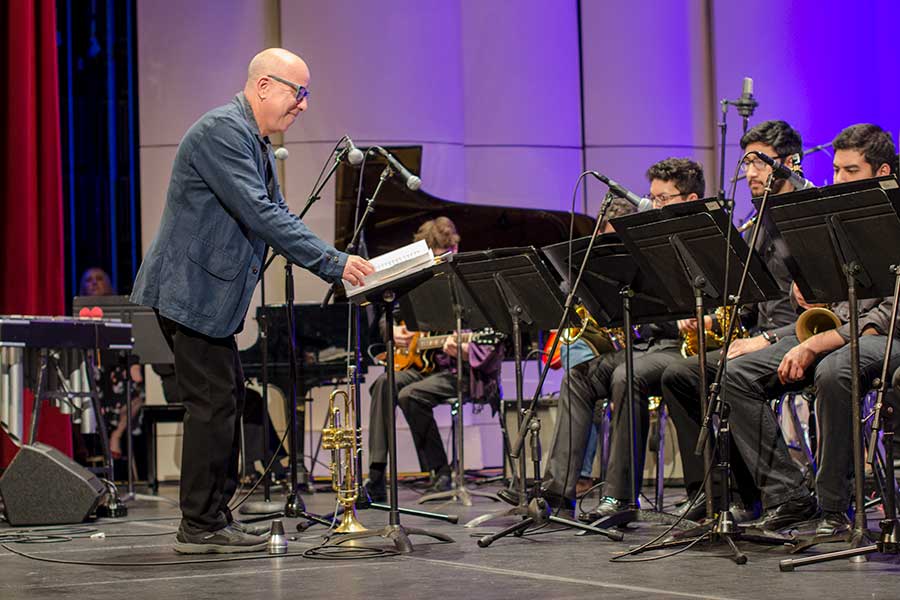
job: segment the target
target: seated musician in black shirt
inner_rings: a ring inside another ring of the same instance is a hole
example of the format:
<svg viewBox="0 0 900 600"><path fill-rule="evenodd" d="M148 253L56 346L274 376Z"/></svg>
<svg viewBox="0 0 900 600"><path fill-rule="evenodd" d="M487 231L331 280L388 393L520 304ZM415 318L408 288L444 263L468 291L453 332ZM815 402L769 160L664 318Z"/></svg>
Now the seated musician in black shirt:
<svg viewBox="0 0 900 600"><path fill-rule="evenodd" d="M788 335L766 347L736 360L727 371L723 391L731 407L731 429L736 445L761 491L765 512L759 520L747 524L766 530L780 530L819 515L815 533L830 536L849 530L848 512L852 479L851 424L851 402L859 402L860 398L851 398L850 352L847 302L831 306L844 325L838 329L821 332L801 342L793 335ZM803 470L791 458L768 400L785 392L804 388L812 383L816 390L815 412L818 431L816 498L809 493ZM889 133L872 124L860 124L845 129L834 140L834 183L840 183L891 174L896 148ZM861 390L867 390L881 371L893 299L859 301L859 357ZM890 352L891 369L900 365L900 342L895 340ZM798 293L797 302L802 305L805 301Z"/></svg>
<svg viewBox="0 0 900 600"><path fill-rule="evenodd" d="M628 424L621 409L626 396L627 384L623 352L611 352L596 357L571 369L562 382L558 415L544 478L547 501L555 505L572 505L576 484L596 405L608 397L613 407L613 414L607 483L600 509L605 516L623 507L629 497L628 464L630 460ZM637 447L643 448L649 426L648 397L660 394L659 385L660 377L667 365L680 358L679 330L687 331L697 327L691 320L646 326L642 329L634 361L634 394L639 412L641 427L637 434ZM657 208L671 203L695 200L704 196L705 184L702 168L697 162L681 158L670 158L652 165L646 174L650 184L650 196ZM643 452L637 461L643 465Z"/></svg>
<svg viewBox="0 0 900 600"><path fill-rule="evenodd" d="M691 502L686 502L674 512L696 521L705 516L705 495L701 487L704 475L703 458L694 454L701 421L699 393L700 375L698 357L691 357L674 363L667 368L662 377L663 398L676 429L686 489ZM773 342L793 332L796 314L790 298L791 276L786 266L787 252L782 242L773 240L764 228L760 233L757 249L783 293L782 298L760 304L742 318L751 337L734 339L727 357L731 360L769 346ZM803 151L801 135L784 120L764 121L750 129L739 141L743 152L758 151L793 167L794 156ZM745 465L736 451L730 452L732 470L740 501L730 508L737 521L745 521L758 515L759 494ZM755 197L761 196L771 168L751 154L742 165L751 194ZM710 350L707 361L707 376L710 383L715 376L719 350ZM772 193L778 194L795 191L789 180L774 181ZM714 479L714 493L721 491L721 485Z"/></svg>
<svg viewBox="0 0 900 600"><path fill-rule="evenodd" d="M468 395L477 402L492 402L499 399L499 374L502 357L496 346L466 342L458 348L455 336L449 336L440 351L432 357L433 369L427 373L412 366L395 372L395 378L398 394L398 403L408 422L423 470L432 472L432 479L427 492L445 491L451 488L451 471L441 437L433 415L433 408L457 397L456 355L461 352L467 373L463 375L470 383ZM373 501L384 501L386 497L385 473L388 447L387 411L393 409L386 374L382 374L370 388L371 399L369 433L369 479L365 487ZM444 216L423 223L413 238L415 242L424 239L436 256L457 250L460 238L453 222ZM417 332L410 331L402 324L394 327L394 341L397 348L409 348Z"/></svg>

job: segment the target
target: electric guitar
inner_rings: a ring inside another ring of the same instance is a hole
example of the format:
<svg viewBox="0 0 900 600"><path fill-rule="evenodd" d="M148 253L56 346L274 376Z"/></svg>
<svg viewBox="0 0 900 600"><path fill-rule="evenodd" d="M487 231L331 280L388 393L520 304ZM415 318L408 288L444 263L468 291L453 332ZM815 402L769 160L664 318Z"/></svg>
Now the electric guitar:
<svg viewBox="0 0 900 600"><path fill-rule="evenodd" d="M420 332L415 332L407 348L396 348L394 354L395 371L399 371L414 368L424 373L430 373L434 368L433 355L436 351L441 349L448 338L456 337L456 334L431 335ZM487 328L473 332L462 333L462 343L475 343L489 345L500 343L505 339L506 335L491 328Z"/></svg>

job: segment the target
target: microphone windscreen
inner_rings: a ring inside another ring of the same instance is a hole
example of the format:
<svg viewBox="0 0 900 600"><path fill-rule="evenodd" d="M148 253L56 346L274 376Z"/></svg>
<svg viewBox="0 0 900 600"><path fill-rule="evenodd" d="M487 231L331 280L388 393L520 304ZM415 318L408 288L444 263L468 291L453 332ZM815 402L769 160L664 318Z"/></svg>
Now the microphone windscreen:
<svg viewBox="0 0 900 600"><path fill-rule="evenodd" d="M275 149L274 151L274 155L276 159L283 160L287 159L289 156L289 152L286 148L282 146Z"/></svg>
<svg viewBox="0 0 900 600"><path fill-rule="evenodd" d="M355 166L361 164L363 160L364 156L363 152L354 146L347 154L347 159L350 164Z"/></svg>
<svg viewBox="0 0 900 600"><path fill-rule="evenodd" d="M418 176L412 175L407 180L406 184L409 190L416 191L421 187L422 181Z"/></svg>
<svg viewBox="0 0 900 600"><path fill-rule="evenodd" d="M743 80L742 95L747 96L752 96L753 92L753 79L749 77L744 77Z"/></svg>

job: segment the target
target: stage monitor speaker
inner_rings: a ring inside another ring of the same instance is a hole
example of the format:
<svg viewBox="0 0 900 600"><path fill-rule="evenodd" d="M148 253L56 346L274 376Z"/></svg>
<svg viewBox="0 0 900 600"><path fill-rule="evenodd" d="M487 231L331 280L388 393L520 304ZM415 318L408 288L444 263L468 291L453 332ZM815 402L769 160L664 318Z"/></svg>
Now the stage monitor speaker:
<svg viewBox="0 0 900 600"><path fill-rule="evenodd" d="M0 479L0 491L7 520L12 526L29 525L80 524L93 513L105 495L106 489L103 483L93 474L50 446L37 444L22 446Z"/></svg>

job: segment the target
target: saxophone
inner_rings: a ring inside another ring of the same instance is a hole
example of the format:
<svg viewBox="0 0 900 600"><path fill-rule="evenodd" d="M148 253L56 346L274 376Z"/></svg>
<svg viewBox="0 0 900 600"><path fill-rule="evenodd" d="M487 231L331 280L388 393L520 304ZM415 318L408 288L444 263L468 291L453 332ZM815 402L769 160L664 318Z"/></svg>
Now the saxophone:
<svg viewBox="0 0 900 600"><path fill-rule="evenodd" d="M726 335L730 327L731 320L735 313L735 306L723 306L717 308L714 313L718 324L719 332L712 329L705 330L706 340L706 346L707 350L712 350L720 348L724 345ZM698 334L696 330L690 330L682 334L681 355L686 358L698 354L699 344ZM744 338L748 337L748 332L739 321L736 337L740 338Z"/></svg>
<svg viewBox="0 0 900 600"><path fill-rule="evenodd" d="M576 314L583 320L581 326L563 329L560 335L560 342L567 345L572 344L583 338L597 357L602 354L621 350L625 344L625 334L623 328L616 328L600 327L597 322L589 313L582 303L575 307Z"/></svg>

